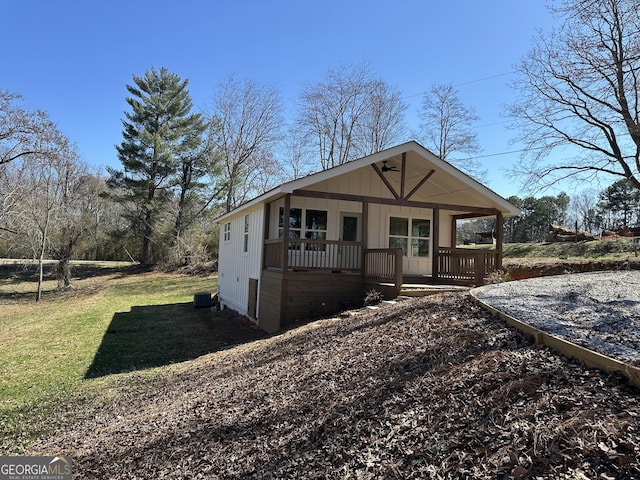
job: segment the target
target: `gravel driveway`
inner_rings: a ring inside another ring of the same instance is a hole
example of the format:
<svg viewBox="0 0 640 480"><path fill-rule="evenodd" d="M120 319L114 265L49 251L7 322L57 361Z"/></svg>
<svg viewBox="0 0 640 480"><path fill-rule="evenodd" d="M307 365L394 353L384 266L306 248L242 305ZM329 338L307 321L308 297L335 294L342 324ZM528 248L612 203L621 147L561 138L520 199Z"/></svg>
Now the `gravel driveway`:
<svg viewBox="0 0 640 480"><path fill-rule="evenodd" d="M476 297L490 306L538 329L635 366L640 366L640 271L607 271L549 276L483 286L473 291Z"/></svg>

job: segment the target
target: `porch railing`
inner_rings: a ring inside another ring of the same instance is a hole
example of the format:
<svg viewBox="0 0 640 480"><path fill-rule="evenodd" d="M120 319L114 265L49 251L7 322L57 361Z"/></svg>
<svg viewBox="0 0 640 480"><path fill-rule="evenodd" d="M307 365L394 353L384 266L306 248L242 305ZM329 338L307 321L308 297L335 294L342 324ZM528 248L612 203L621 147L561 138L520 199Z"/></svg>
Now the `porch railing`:
<svg viewBox="0 0 640 480"><path fill-rule="evenodd" d="M467 249L440 247L438 250L438 277L444 279L466 282L471 282L481 286L484 282L484 278L497 269L498 261L498 254L495 250Z"/></svg>
<svg viewBox="0 0 640 480"><path fill-rule="evenodd" d="M363 276L368 280L379 282L384 282L393 283L398 289L402 284L403 279L402 268L402 263L403 249L367 249L365 252L364 269Z"/></svg>
<svg viewBox="0 0 640 480"><path fill-rule="evenodd" d="M351 272L361 272L362 252L362 244L358 242L351 242L326 240L290 238L288 242L286 269L301 270L335 270ZM265 240L264 268L283 268L283 251L284 247L282 239Z"/></svg>
<svg viewBox="0 0 640 480"><path fill-rule="evenodd" d="M321 270L340 271L361 273L367 280L392 283L399 287L402 283L402 249L365 249L363 254L363 248L360 242L302 239L290 238L286 250L287 259L284 267L288 270ZM285 249L282 239L265 240L264 268L283 269L283 260L282 256ZM362 264L364 258L364 269Z"/></svg>

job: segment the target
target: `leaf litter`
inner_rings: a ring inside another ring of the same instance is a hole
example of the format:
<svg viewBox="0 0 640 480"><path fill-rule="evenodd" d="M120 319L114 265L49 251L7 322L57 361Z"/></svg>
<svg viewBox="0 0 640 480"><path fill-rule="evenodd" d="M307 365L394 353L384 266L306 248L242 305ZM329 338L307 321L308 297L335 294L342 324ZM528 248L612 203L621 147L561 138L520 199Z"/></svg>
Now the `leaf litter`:
<svg viewBox="0 0 640 480"><path fill-rule="evenodd" d="M146 479L151 478L195 478L218 479L265 478L408 479L640 479L640 392L622 377L593 370L533 343L531 339L489 315L460 292L413 299L376 310L360 309L304 325L281 334L208 355L183 364L151 381L124 383L116 398L80 413L71 427L31 446L30 452L74 455L74 478Z"/></svg>

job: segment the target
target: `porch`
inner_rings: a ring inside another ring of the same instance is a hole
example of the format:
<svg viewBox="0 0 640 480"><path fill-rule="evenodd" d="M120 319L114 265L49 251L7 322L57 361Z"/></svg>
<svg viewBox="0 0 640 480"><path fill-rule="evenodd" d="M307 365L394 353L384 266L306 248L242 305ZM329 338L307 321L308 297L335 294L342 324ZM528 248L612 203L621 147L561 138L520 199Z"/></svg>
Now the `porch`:
<svg viewBox="0 0 640 480"><path fill-rule="evenodd" d="M403 249L383 248L369 249L364 247L362 242L291 238L286 242L281 238L265 240L264 261L263 270L294 273L299 272L328 272L336 274L346 274L359 275L365 283L390 283L399 291L403 283L424 284L438 284L445 283L463 285L482 285L486 277L500 267L500 252L495 249L481 249L438 247L433 249L436 258L433 259L431 275L403 275L402 266Z"/></svg>

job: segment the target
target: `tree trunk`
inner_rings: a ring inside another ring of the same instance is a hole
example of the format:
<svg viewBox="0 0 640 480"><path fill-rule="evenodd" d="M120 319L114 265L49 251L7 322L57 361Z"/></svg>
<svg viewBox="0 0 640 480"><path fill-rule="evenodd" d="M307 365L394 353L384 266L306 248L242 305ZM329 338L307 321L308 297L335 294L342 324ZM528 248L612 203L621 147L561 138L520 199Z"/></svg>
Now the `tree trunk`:
<svg viewBox="0 0 640 480"><path fill-rule="evenodd" d="M46 218L44 227L42 230L42 239L38 264L39 268L39 279L37 289L35 302L39 302L42 296L43 280L43 272L44 256L46 245L48 232L48 228L50 216L50 212L51 211L47 210Z"/></svg>
<svg viewBox="0 0 640 480"><path fill-rule="evenodd" d="M72 287L71 280L71 274L70 259L65 256L58 261L57 270L57 290L64 290L68 289Z"/></svg>

